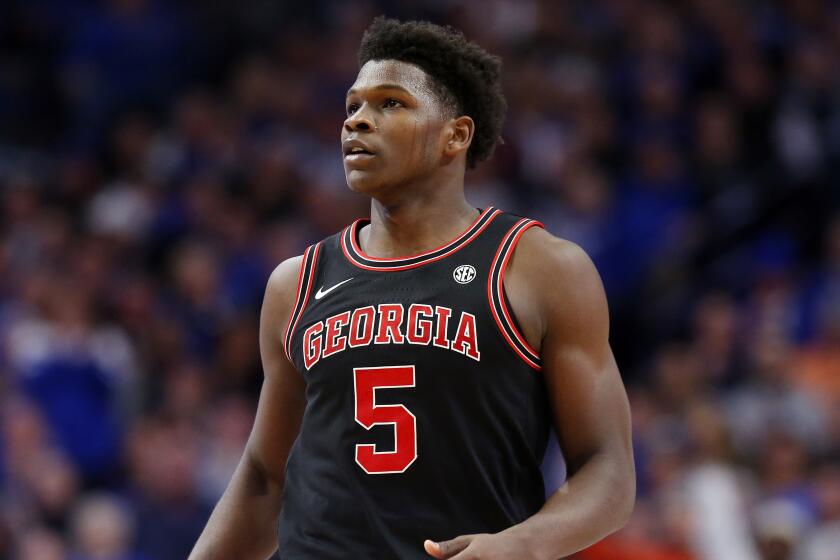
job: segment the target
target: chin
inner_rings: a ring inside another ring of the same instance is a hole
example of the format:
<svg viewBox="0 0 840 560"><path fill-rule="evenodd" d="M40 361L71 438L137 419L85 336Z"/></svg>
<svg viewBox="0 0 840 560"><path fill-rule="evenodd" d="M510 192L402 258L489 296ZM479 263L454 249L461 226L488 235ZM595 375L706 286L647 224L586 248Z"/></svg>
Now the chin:
<svg viewBox="0 0 840 560"><path fill-rule="evenodd" d="M347 186L353 191L362 194L370 195L371 196L387 187L387 182L380 177L373 174L364 172L357 170L345 170L345 174Z"/></svg>

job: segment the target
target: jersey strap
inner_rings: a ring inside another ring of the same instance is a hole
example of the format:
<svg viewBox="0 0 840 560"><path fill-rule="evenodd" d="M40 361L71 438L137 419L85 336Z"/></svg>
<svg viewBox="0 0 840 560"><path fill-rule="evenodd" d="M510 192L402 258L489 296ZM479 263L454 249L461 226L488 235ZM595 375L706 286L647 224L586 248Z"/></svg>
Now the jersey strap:
<svg viewBox="0 0 840 560"><path fill-rule="evenodd" d="M297 292L292 314L290 315L284 339L284 350L289 361L294 362L291 353L291 343L294 331L301 316L306 308L308 302L315 276L315 269L321 245L320 242L307 248L304 253L299 274Z"/></svg>
<svg viewBox="0 0 840 560"><path fill-rule="evenodd" d="M495 321L503 336L517 354L531 367L537 371L541 371L541 360L539 355L528 343L517 327L505 300L503 283L505 271L516 245L524 232L531 227L544 227L542 223L531 219L523 218L515 223L503 238L497 250L490 269L487 290L491 311Z"/></svg>

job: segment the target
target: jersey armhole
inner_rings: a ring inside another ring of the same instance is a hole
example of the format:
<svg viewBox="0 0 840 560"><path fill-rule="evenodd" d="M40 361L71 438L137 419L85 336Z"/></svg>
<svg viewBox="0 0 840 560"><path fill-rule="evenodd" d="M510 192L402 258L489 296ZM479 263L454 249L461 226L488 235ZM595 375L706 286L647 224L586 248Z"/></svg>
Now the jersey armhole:
<svg viewBox="0 0 840 560"><path fill-rule="evenodd" d="M284 352L291 363L294 363L292 356L292 343L294 331L307 305L314 281L316 265L321 243L307 247L304 253L301 263L298 279L298 284L295 302L287 324L286 332L283 341Z"/></svg>
<svg viewBox="0 0 840 560"><path fill-rule="evenodd" d="M504 275L509 261L521 236L532 227L544 227L543 223L523 217L505 235L497 250L490 268L487 291L491 313L500 332L515 353L529 366L537 371L541 371L542 362L538 352L533 349L522 334L517 321L510 308L506 293L504 289Z"/></svg>

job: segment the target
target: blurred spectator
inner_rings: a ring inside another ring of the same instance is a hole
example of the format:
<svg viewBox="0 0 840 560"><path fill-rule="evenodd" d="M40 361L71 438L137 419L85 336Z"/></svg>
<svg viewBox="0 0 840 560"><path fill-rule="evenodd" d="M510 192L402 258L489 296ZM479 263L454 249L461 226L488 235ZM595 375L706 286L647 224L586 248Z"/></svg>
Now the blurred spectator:
<svg viewBox="0 0 840 560"><path fill-rule="evenodd" d="M120 444L117 411L121 390L132 383L136 372L132 345L119 327L95 325L93 294L88 287L66 278L54 282L44 301L44 315L21 320L9 330L6 342L11 363L19 377L21 387L40 407L63 448L76 462L86 477L94 478L108 475L117 464Z"/></svg>
<svg viewBox="0 0 840 560"><path fill-rule="evenodd" d="M114 112L134 104L155 105L160 109L168 95L181 84L194 61L189 54L194 40L180 15L170 4L148 0L108 0L100 9L87 11L88 16L67 34L67 42L61 67L64 91L74 107L78 133L86 135L105 123Z"/></svg>
<svg viewBox="0 0 840 560"><path fill-rule="evenodd" d="M734 466L735 457L723 416L714 404L696 400L687 410L688 436L694 464L686 472L686 505L691 524L690 535L692 547L700 558L707 560L726 558L730 560L758 560L759 556L752 543L748 511L750 481L747 474Z"/></svg>
<svg viewBox="0 0 840 560"><path fill-rule="evenodd" d="M744 344L739 331L743 324L739 317L736 303L730 295L723 293L713 293L699 299L692 315L692 350L696 356L701 356L703 361L702 373L705 385L712 384L729 387L741 381L744 374Z"/></svg>
<svg viewBox="0 0 840 560"><path fill-rule="evenodd" d="M199 492L206 502L215 503L222 495L240 459L253 423L254 413L248 401L237 397L226 397L214 407L214 412L209 419L208 433L203 445L202 461L197 471Z"/></svg>
<svg viewBox="0 0 840 560"><path fill-rule="evenodd" d="M794 505L788 502L780 500L759 504L754 513L754 521L756 536L761 556L765 560L786 560L792 557L796 544L802 537L810 522L804 513Z"/></svg>
<svg viewBox="0 0 840 560"><path fill-rule="evenodd" d="M197 495L198 451L198 436L195 427L182 421L161 416L152 416L139 421L129 437L129 452L128 465L131 486L129 497L137 522L135 535L134 550L150 558L161 560L175 560L187 557L205 524L214 504Z"/></svg>
<svg viewBox="0 0 840 560"><path fill-rule="evenodd" d="M840 549L840 469L835 461L834 465L826 465L817 475L815 480L816 494L819 501L820 525L813 528L800 545L800 557L804 560L829 560L835 557Z"/></svg>
<svg viewBox="0 0 840 560"><path fill-rule="evenodd" d="M19 560L65 560L67 553L66 547L60 534L43 528L34 528L22 532L19 536L17 551L14 557Z"/></svg>
<svg viewBox="0 0 840 560"><path fill-rule="evenodd" d="M828 429L827 413L819 401L798 389L792 382L793 376L791 369L791 349L789 343L776 333L768 332L759 334L751 343L749 380L732 393L728 408L735 439L740 448L754 452L761 449L769 449L770 436L775 433L787 434L804 442L812 449L817 450L827 445Z"/></svg>
<svg viewBox="0 0 840 560"><path fill-rule="evenodd" d="M76 551L69 558L73 560L140 560L145 557L131 552L132 534L134 529L133 522L127 509L119 500L112 496L104 494L87 496L77 507L72 518L72 529Z"/></svg>

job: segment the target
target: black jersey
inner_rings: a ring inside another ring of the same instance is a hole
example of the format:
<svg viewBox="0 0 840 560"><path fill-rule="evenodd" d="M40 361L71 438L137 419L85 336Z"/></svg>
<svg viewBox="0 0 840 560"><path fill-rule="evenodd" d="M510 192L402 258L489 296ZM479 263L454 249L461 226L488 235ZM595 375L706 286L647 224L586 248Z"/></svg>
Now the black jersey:
<svg viewBox="0 0 840 560"><path fill-rule="evenodd" d="M499 532L528 518L543 505L545 498L541 466L550 428L550 412L538 354L528 345L513 317L503 289L504 270L522 233L540 223L488 207L462 235L444 246L416 256L394 259L373 258L362 253L357 233L367 220L358 220L343 231L307 249L301 267L298 294L284 342L289 357L305 379L307 402L300 433L288 457L280 525L280 557L284 560L382 559L427 560L423 539L446 540L462 534Z"/></svg>

